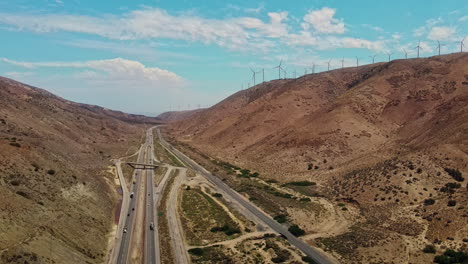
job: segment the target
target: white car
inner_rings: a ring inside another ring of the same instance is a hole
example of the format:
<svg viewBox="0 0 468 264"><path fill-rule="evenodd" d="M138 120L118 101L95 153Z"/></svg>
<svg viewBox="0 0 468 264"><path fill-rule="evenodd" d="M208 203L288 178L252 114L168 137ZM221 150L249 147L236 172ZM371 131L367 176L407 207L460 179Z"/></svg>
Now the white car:
<svg viewBox="0 0 468 264"><path fill-rule="evenodd" d="M124 227L123 232L123 233L127 233L127 227Z"/></svg>

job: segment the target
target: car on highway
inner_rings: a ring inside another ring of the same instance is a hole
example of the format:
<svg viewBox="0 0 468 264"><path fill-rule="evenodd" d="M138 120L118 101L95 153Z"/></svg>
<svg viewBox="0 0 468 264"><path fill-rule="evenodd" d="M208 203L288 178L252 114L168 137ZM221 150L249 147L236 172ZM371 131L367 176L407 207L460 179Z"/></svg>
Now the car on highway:
<svg viewBox="0 0 468 264"><path fill-rule="evenodd" d="M134 192L131 192L130 197L131 198L133 198L134 194Z"/></svg>
<svg viewBox="0 0 468 264"><path fill-rule="evenodd" d="M124 227L123 232L123 233L127 233L127 227Z"/></svg>
<svg viewBox="0 0 468 264"><path fill-rule="evenodd" d="M151 222L149 228L150 226L150 230L154 230L154 224L155 223Z"/></svg>

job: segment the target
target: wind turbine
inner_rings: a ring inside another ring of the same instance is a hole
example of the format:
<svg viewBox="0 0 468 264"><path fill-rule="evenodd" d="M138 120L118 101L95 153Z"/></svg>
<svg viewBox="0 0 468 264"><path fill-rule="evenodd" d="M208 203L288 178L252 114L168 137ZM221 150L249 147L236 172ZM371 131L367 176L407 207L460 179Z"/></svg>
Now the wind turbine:
<svg viewBox="0 0 468 264"><path fill-rule="evenodd" d="M420 45L420 41L418 41L418 45L416 46L417 52L417 58L419 58L419 53L421 48L422 49Z"/></svg>
<svg viewBox="0 0 468 264"><path fill-rule="evenodd" d="M273 68L274 69L278 68L279 79L281 79L281 70L283 70L284 71L282 67L281 68L282 62L282 61L281 59L279 65Z"/></svg>
<svg viewBox="0 0 468 264"><path fill-rule="evenodd" d="M307 68L305 68L304 73L304 75L307 75Z"/></svg>
<svg viewBox="0 0 468 264"><path fill-rule="evenodd" d="M296 70L294 70L294 79L296 79Z"/></svg>
<svg viewBox="0 0 468 264"><path fill-rule="evenodd" d="M356 64L357 66L355 67L359 67L359 57L356 56Z"/></svg>
<svg viewBox="0 0 468 264"><path fill-rule="evenodd" d="M312 73L313 75L315 72L315 68L316 64L314 63L313 62Z"/></svg>
<svg viewBox="0 0 468 264"><path fill-rule="evenodd" d="M284 75L284 79L288 78L287 77L287 71L285 69L281 68L282 72L283 70Z"/></svg>
<svg viewBox="0 0 468 264"><path fill-rule="evenodd" d="M464 41L466 37L464 37L460 43L460 52L463 52L464 42Z"/></svg>
<svg viewBox="0 0 468 264"><path fill-rule="evenodd" d="M368 57L372 58L372 63L376 62L375 61L375 57L378 55L372 55Z"/></svg>
<svg viewBox="0 0 468 264"><path fill-rule="evenodd" d="M437 40L438 44L437 46L438 52L439 57L440 55L441 46L445 46L443 45L441 45L440 41Z"/></svg>
<svg viewBox="0 0 468 264"><path fill-rule="evenodd" d="M393 53L386 52L386 53L388 56L388 60L390 63L391 57L391 56Z"/></svg>
<svg viewBox="0 0 468 264"><path fill-rule="evenodd" d="M265 81L264 68L262 68L262 81L264 84Z"/></svg>
<svg viewBox="0 0 468 264"><path fill-rule="evenodd" d="M342 63L342 70L344 67L344 56L341 61Z"/></svg>
<svg viewBox="0 0 468 264"><path fill-rule="evenodd" d="M405 54L405 59L409 58L408 57L408 53L405 48L404 50L403 48L403 50Z"/></svg>
<svg viewBox="0 0 468 264"><path fill-rule="evenodd" d="M256 75L257 71L256 73L252 68L249 69L252 71L253 77L253 83L254 87L256 83L256 77L255 79Z"/></svg>
<svg viewBox="0 0 468 264"><path fill-rule="evenodd" d="M327 71L331 70L330 69L330 64L332 59L330 59L327 64L328 64L328 68Z"/></svg>

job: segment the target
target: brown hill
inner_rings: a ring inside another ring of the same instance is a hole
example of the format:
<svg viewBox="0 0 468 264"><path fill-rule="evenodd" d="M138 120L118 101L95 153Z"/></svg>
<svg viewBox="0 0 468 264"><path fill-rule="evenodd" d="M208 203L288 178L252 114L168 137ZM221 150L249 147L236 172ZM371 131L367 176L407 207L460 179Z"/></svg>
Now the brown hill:
<svg viewBox="0 0 468 264"><path fill-rule="evenodd" d="M283 183L295 180L307 180L317 182L320 189L330 200L341 199L352 202L360 212L359 221L354 219L352 223L363 222L388 234L402 234L401 230L390 230L389 226L396 225L392 221L404 215L415 225L427 228L424 237L415 241L431 242L435 239L460 245L468 232L466 224L467 210L463 207L450 212L450 223L445 225L425 221L433 213L445 214L447 201L453 198L459 204L467 203L466 181L462 182L462 189L445 192L444 185L454 180L445 169L456 169L466 176L468 169L468 53L459 53L428 58L399 60L308 75L293 79L271 81L234 94L211 108L194 113L189 117L172 123L166 131L177 140L211 157L225 161L240 167L258 171L266 178L274 179ZM434 196L440 206L426 209L422 207L422 201ZM354 256L374 255L365 250L360 253L354 252ZM460 224L466 228L459 229L451 222ZM351 257L342 252L337 252L344 258ZM413 209L418 213L401 213ZM394 244L384 248L390 252ZM304 225L308 220L297 218ZM360 259L362 263L370 260ZM421 236L420 231L414 237Z"/></svg>
<svg viewBox="0 0 468 264"><path fill-rule="evenodd" d="M113 222L112 216L116 206L117 195L112 174L107 171L111 158L124 156L131 146L137 147L144 130L142 123L155 123L159 120L140 116L131 115L98 107L67 101L43 90L0 77L0 234L0 263L102 263L107 252L108 238Z"/></svg>

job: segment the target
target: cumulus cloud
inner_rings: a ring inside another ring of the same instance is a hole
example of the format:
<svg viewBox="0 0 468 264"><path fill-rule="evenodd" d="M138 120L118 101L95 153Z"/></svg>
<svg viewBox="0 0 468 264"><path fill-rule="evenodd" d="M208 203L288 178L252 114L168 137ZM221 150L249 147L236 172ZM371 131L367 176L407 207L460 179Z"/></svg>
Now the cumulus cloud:
<svg viewBox="0 0 468 264"><path fill-rule="evenodd" d="M343 21L338 19L334 18L335 12L336 14L336 9L331 8L327 7L323 7L322 9L318 10L312 10L307 13L303 18L304 22L301 25L304 30L308 30L311 26L317 33L332 34L343 34L345 31L345 25Z"/></svg>
<svg viewBox="0 0 468 264"><path fill-rule="evenodd" d="M119 58L104 60L96 60L81 62L28 62L16 61L0 57L0 61L29 69L44 68L75 68L80 71L74 73L74 77L81 78L86 81L92 81L104 83L120 83L120 85L135 85L157 87L177 88L184 86L185 82L183 78L172 72L155 67L147 67L140 62Z"/></svg>
<svg viewBox="0 0 468 264"><path fill-rule="evenodd" d="M455 28L442 26L443 27L433 27L429 33L427 38L431 40L439 40L441 41L452 40L456 32Z"/></svg>

